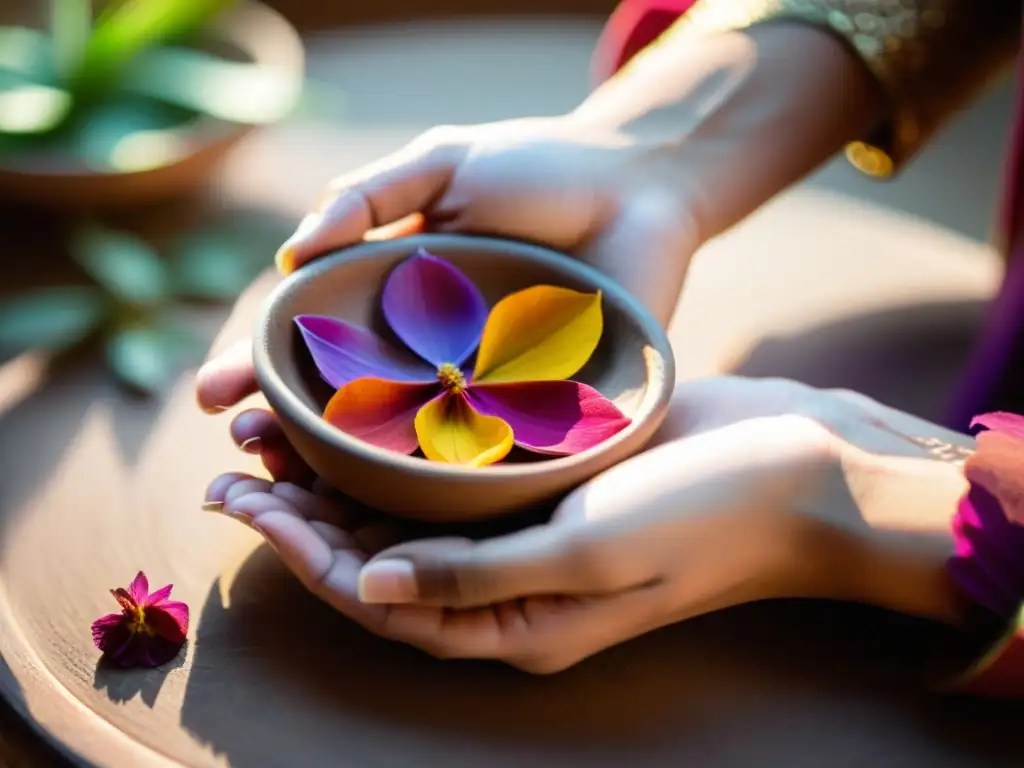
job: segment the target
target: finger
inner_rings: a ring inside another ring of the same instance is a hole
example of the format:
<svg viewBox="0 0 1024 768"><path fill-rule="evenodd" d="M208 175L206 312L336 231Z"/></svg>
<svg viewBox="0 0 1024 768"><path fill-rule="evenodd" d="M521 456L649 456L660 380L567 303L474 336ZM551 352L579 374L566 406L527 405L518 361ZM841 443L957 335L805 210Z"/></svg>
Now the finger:
<svg viewBox="0 0 1024 768"><path fill-rule="evenodd" d="M235 405L258 390L252 359L251 340L243 340L235 344L203 365L197 373L196 384L196 394L198 403L203 410L212 413L222 412Z"/></svg>
<svg viewBox="0 0 1024 768"><path fill-rule="evenodd" d="M228 490L239 481L253 477L243 473L232 472L223 474L214 479L209 485L205 493L203 507L209 511L219 511L222 507Z"/></svg>
<svg viewBox="0 0 1024 768"><path fill-rule="evenodd" d="M348 508L339 500L318 495L295 484L284 482L277 482L272 486L271 491L273 495L289 504L305 519L311 521L319 521L346 528L353 524L357 511L353 505Z"/></svg>
<svg viewBox="0 0 1024 768"><path fill-rule="evenodd" d="M394 154L334 181L319 209L306 217L296 232L277 252L276 261L280 271L286 275L318 255L362 241L367 232L419 212L424 212L443 194L464 152L459 144L442 139L440 134L431 134L411 143Z"/></svg>
<svg viewBox="0 0 1024 768"><path fill-rule="evenodd" d="M285 511L266 511L253 520L252 526L278 555L285 566L315 595L345 615L374 631L382 626L386 613L384 607L364 605L357 598L358 572L366 557L357 550L347 548L333 549L309 522Z"/></svg>
<svg viewBox="0 0 1024 768"><path fill-rule="evenodd" d="M362 570L360 581L360 598L369 603L436 605L454 608L466 608L496 604L506 600L541 594L574 594L605 591L611 587L599 573L600 565L588 547L567 537L557 525L540 525L506 536L476 542L460 538L434 538L404 543L380 553Z"/></svg>
<svg viewBox="0 0 1024 768"><path fill-rule="evenodd" d="M286 442L279 420L271 411L264 409L249 409L234 417L230 426L230 434L235 443L244 451L258 455L264 448L280 446Z"/></svg>
<svg viewBox="0 0 1024 768"><path fill-rule="evenodd" d="M561 596L538 597L504 602L492 607L445 611L419 606L391 606L382 630L390 638L416 646L440 658L472 658L501 660L530 672L544 674L560 671L604 649L669 623L674 617L664 609L668 600L661 585L592 598L577 598Z"/></svg>

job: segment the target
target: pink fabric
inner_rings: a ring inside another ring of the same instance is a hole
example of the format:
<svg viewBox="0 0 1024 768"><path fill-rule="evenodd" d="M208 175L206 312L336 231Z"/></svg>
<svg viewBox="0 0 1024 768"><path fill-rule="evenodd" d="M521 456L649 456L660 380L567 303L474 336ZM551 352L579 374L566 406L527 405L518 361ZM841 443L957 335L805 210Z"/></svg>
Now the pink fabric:
<svg viewBox="0 0 1024 768"><path fill-rule="evenodd" d="M595 87L611 77L645 47L654 41L698 0L624 0L616 8L605 27L595 49L591 68L592 82Z"/></svg>

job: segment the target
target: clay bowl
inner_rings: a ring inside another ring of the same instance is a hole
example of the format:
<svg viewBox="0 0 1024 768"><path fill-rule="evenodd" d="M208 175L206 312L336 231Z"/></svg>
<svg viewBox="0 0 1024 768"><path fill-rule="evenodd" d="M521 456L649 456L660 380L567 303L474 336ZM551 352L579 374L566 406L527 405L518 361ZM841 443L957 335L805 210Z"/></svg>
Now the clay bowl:
<svg viewBox="0 0 1024 768"><path fill-rule="evenodd" d="M396 240L367 243L327 256L284 280L262 306L255 334L254 359L260 387L281 420L286 436L309 465L334 487L364 504L399 516L437 522L481 520L535 507L557 498L597 474L644 448L664 419L674 384L674 360L668 338L659 323L618 284L578 261L538 246L487 238L440 235L424 235ZM293 320L303 313L331 315L368 327L394 340L382 323L379 295L390 270L420 247L452 262L476 284L491 305L512 292L543 283L603 294L604 330L600 345L584 369L574 376L611 398L633 422L627 428L601 444L574 456L550 458L514 451L503 463L481 468L463 468L378 449L329 425L320 415L332 392L318 375Z"/></svg>
<svg viewBox="0 0 1024 768"><path fill-rule="evenodd" d="M177 149L166 162L128 170L98 169L71 155L44 150L26 151L0 158L0 199L55 209L117 209L157 203L192 191L208 180L226 154L255 128L203 115L166 131L168 139ZM205 32L201 47L231 60L252 63L275 71L281 85L299 95L304 75L304 49L298 33L285 18L270 8L253 0L245 0L219 16ZM48 5L40 0L26 3L0 4L0 23L40 28L47 18Z"/></svg>

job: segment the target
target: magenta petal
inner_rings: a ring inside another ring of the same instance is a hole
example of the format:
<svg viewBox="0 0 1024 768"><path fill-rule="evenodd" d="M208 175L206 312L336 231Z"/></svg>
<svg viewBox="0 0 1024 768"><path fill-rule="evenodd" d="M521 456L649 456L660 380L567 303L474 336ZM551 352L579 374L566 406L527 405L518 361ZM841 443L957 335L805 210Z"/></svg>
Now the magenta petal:
<svg viewBox="0 0 1024 768"><path fill-rule="evenodd" d="M356 379L367 377L401 381L432 381L435 377L434 371L409 355L400 352L368 330L334 318L312 315L302 315L294 319L323 379L336 389Z"/></svg>
<svg viewBox="0 0 1024 768"><path fill-rule="evenodd" d="M953 525L957 551L948 564L949 571L956 582L972 600L1004 618L1014 616L1024 596L1024 528L1007 520L1000 502L983 487L974 485L961 501Z"/></svg>
<svg viewBox="0 0 1024 768"><path fill-rule="evenodd" d="M516 444L535 452L558 455L578 453L602 442L628 426L631 422L614 404L590 386L572 381L545 381L471 386L468 397L479 412L503 418L512 428Z"/></svg>
<svg viewBox="0 0 1024 768"><path fill-rule="evenodd" d="M158 605L147 607L145 611L145 622L148 627L159 636L170 642L181 644L185 641L189 623L189 610L187 604L176 601L166 601Z"/></svg>
<svg viewBox="0 0 1024 768"><path fill-rule="evenodd" d="M415 352L436 367L444 363L461 364L470 356L479 344L488 311L484 298L468 278L448 262L420 250L395 268L386 282L382 300L384 314L393 331Z"/></svg>
<svg viewBox="0 0 1024 768"><path fill-rule="evenodd" d="M980 426L990 430L1003 433L1020 440L1024 440L1024 416L1007 412L994 412L976 416L971 422L970 429Z"/></svg>
<svg viewBox="0 0 1024 768"><path fill-rule="evenodd" d="M144 605L148 606L157 605L164 601L170 596L174 584L170 584L157 590L150 594L146 599Z"/></svg>
<svg viewBox="0 0 1024 768"><path fill-rule="evenodd" d="M144 605L149 595L149 590L148 579L144 573L140 571L130 585L128 590L129 594L136 605Z"/></svg>

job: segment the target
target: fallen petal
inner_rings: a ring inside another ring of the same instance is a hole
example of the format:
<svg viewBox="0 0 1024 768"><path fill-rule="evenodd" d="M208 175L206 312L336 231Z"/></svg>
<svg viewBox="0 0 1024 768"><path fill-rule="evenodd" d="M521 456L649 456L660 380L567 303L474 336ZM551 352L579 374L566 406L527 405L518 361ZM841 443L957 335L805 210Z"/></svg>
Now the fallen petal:
<svg viewBox="0 0 1024 768"><path fill-rule="evenodd" d="M494 463L504 458L513 446L513 432L510 426L500 418L479 413L471 406L465 395L452 395L444 393L423 406L415 416L415 428L420 447L427 458L434 461L479 467Z"/></svg>
<svg viewBox="0 0 1024 768"><path fill-rule="evenodd" d="M473 376L475 382L499 383L562 380L574 375L586 364L596 348L603 330L600 293L588 294L552 286L535 286L504 297L490 312L483 331Z"/></svg>
<svg viewBox="0 0 1024 768"><path fill-rule="evenodd" d="M980 426L993 431L1001 432L1024 442L1024 416L1007 412L993 412L976 416L971 422L970 427L974 428Z"/></svg>
<svg viewBox="0 0 1024 768"><path fill-rule="evenodd" d="M314 315L304 315L294 318L322 378L336 390L356 379L367 377L405 381L431 381L434 377L433 370L411 356L400 352L368 330L334 318Z"/></svg>
<svg viewBox="0 0 1024 768"><path fill-rule="evenodd" d="M516 444L535 452L556 455L575 454L603 442L629 425L632 421L622 413L614 403L590 386L572 381L543 381L519 383L474 385L469 392L469 399L479 412L502 418L512 428Z"/></svg>
<svg viewBox="0 0 1024 768"><path fill-rule="evenodd" d="M157 590L149 595L145 602L145 606L158 605L166 600L170 596L173 586L170 584L162 588Z"/></svg>
<svg viewBox="0 0 1024 768"><path fill-rule="evenodd" d="M458 365L465 361L478 346L487 315L486 302L472 282L460 271L447 262L421 250L397 266L388 277L383 293L383 312L391 328L411 349L436 367L446 363Z"/></svg>
<svg viewBox="0 0 1024 768"><path fill-rule="evenodd" d="M416 414L437 391L439 385L390 381L377 378L359 378L340 388L329 402L324 412L324 419L344 432L379 447L407 454L414 452L419 445L415 425Z"/></svg>
<svg viewBox="0 0 1024 768"><path fill-rule="evenodd" d="M149 594L149 587L148 580L144 572L140 571L130 585L128 591L133 601L137 605L144 605Z"/></svg>
<svg viewBox="0 0 1024 768"><path fill-rule="evenodd" d="M177 601L165 601L160 604L150 606L145 609L145 622L148 628L158 636L172 643L180 645L184 643L187 635L189 620L189 610L187 604Z"/></svg>
<svg viewBox="0 0 1024 768"><path fill-rule="evenodd" d="M123 613L112 613L101 617L92 623L91 629L94 645L101 651L106 654L112 653L123 647L128 641L131 635L126 617Z"/></svg>

